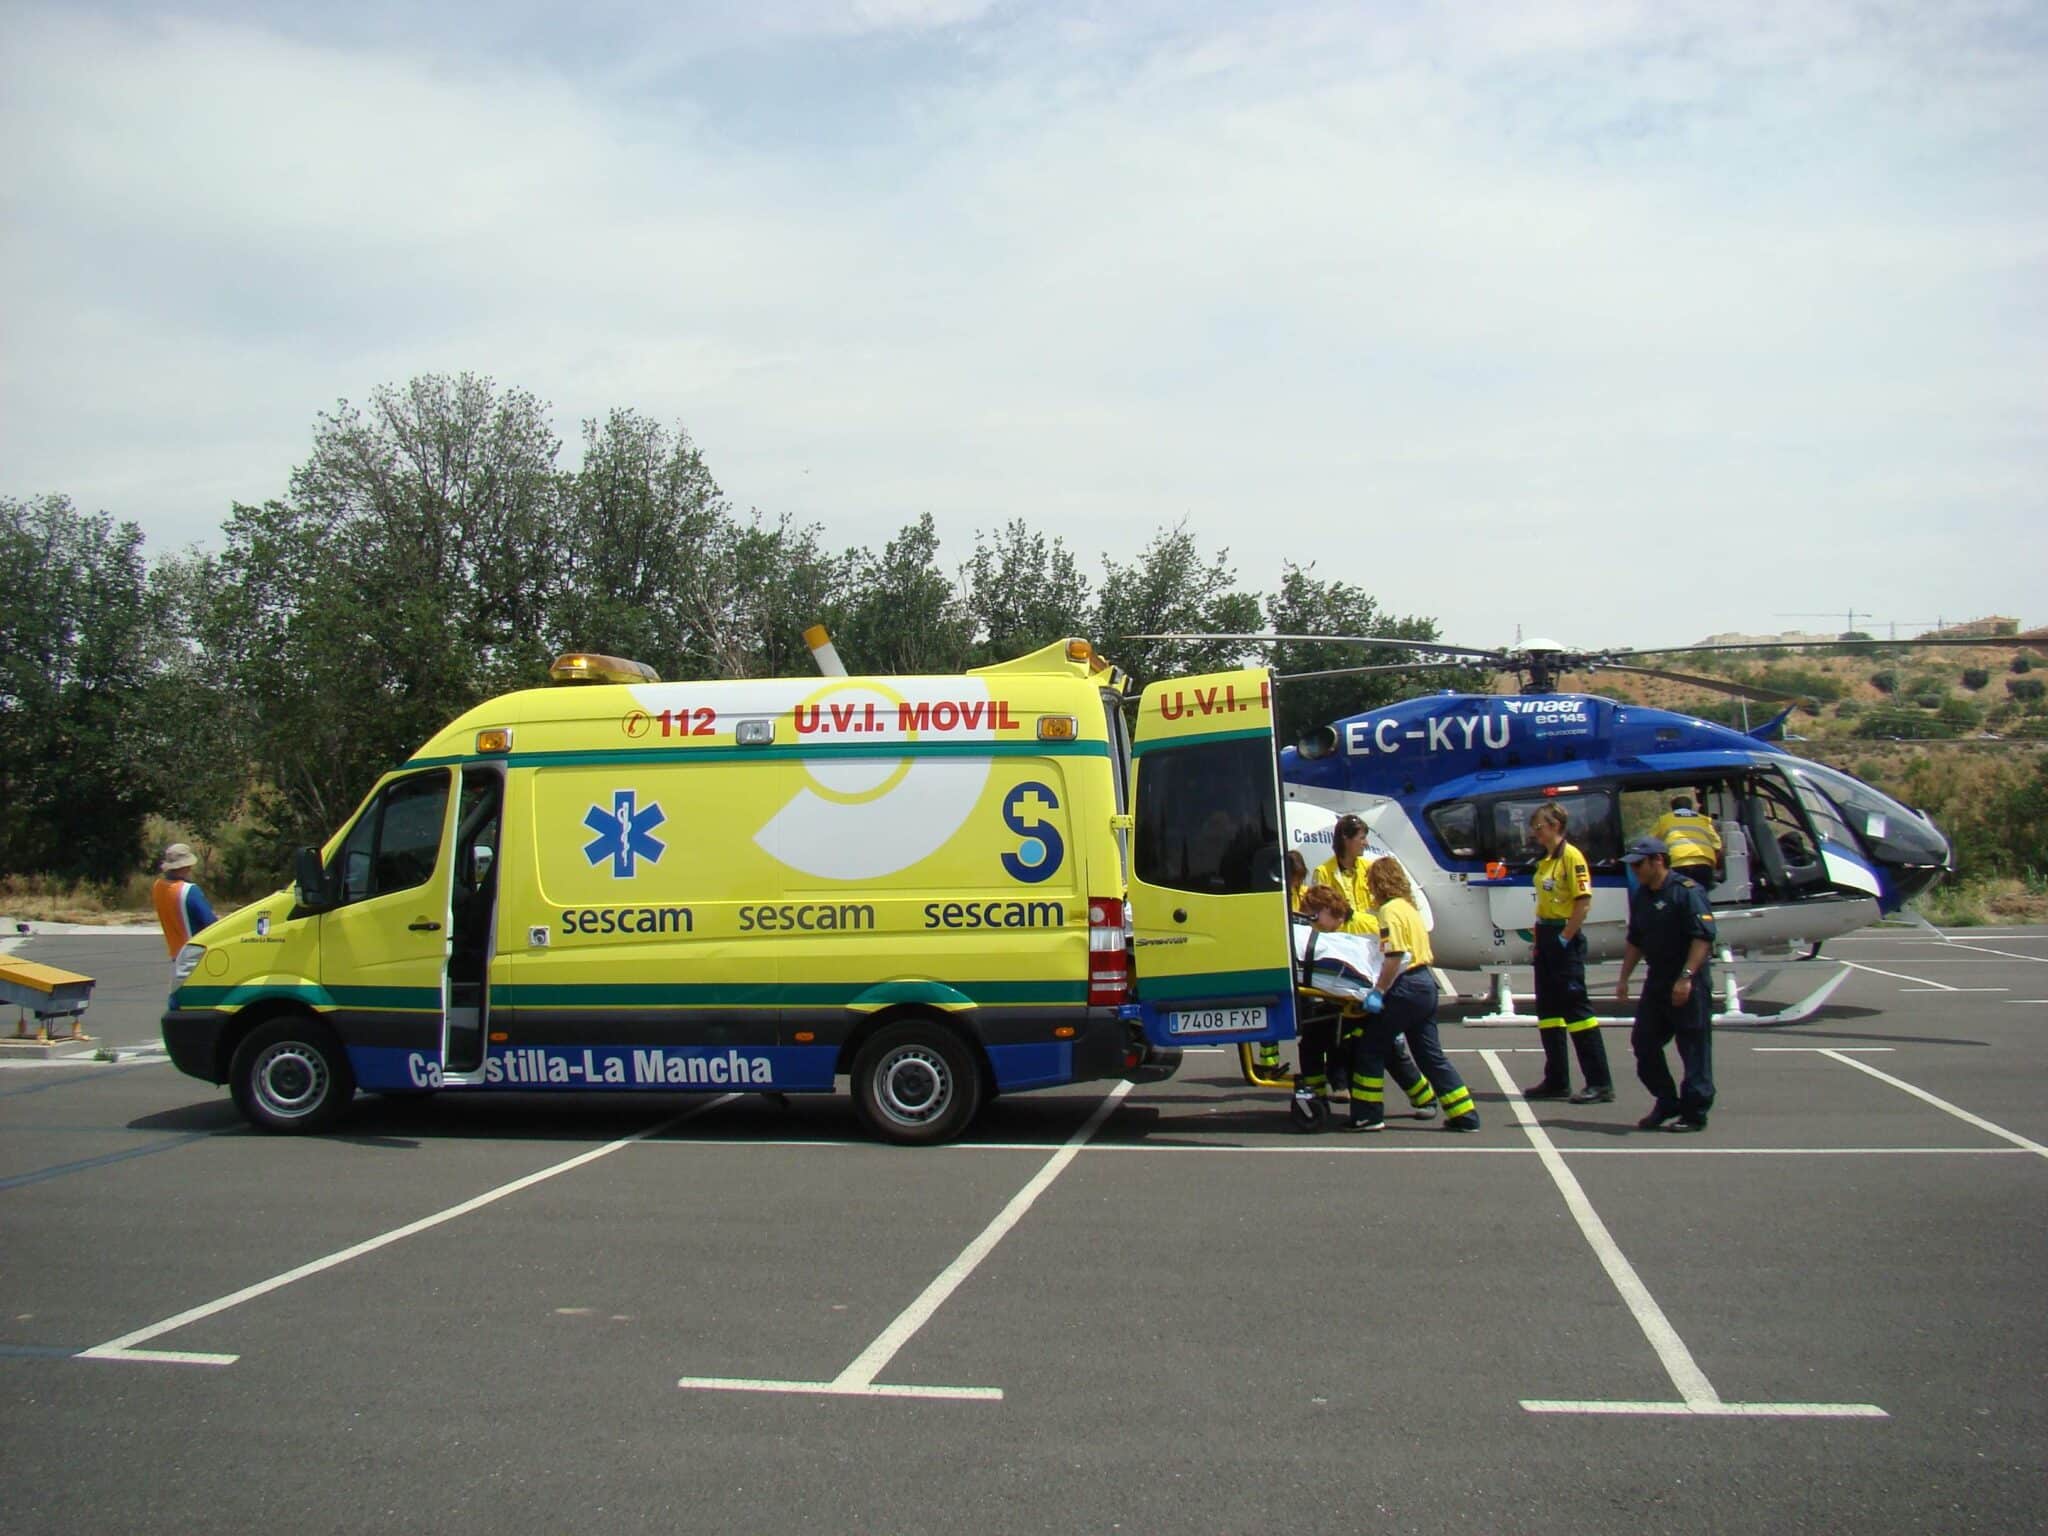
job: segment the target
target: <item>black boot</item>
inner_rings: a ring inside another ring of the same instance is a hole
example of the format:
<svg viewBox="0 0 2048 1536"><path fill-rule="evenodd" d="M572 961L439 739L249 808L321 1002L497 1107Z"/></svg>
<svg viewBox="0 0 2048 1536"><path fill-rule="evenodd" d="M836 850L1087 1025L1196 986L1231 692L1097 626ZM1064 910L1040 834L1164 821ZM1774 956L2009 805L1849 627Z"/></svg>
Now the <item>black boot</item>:
<svg viewBox="0 0 2048 1536"><path fill-rule="evenodd" d="M1613 1091L1611 1071L1600 1029L1596 1026L1569 1032L1585 1085L1580 1094L1573 1096L1573 1103L1613 1102Z"/></svg>
<svg viewBox="0 0 2048 1536"><path fill-rule="evenodd" d="M1543 1078L1539 1083L1524 1091L1523 1098L1531 1100L1567 1098L1570 1092L1570 1080L1564 1027L1539 1028L1539 1036L1545 1057Z"/></svg>

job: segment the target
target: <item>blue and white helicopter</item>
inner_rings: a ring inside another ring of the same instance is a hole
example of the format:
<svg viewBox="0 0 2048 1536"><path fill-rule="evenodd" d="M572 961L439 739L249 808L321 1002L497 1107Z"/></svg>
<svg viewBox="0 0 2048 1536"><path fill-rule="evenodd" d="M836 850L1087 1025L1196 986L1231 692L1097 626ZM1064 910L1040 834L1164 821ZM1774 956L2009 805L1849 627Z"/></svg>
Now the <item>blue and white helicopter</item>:
<svg viewBox="0 0 2048 1536"><path fill-rule="evenodd" d="M1319 726L1280 754L1290 839L1314 865L1328 855L1331 824L1344 811L1362 815L1370 831L1369 851L1397 856L1425 902L1438 967L1492 974L1495 1006L1483 1021L1519 1021L1507 968L1528 963L1534 907L1531 813L1547 802L1567 811L1571 838L1592 864L1595 889L1586 932L1589 961L1619 959L1624 947L1629 878L1620 854L1682 796L1713 821L1723 843L1725 867L1711 894L1723 947L1721 1022L1792 1023L1816 1013L1848 973L1839 967L1797 1003L1763 1017L1746 1010L1741 991L1767 983L1785 960L1816 960L1823 944L1897 912L1951 869L1951 845L1930 819L1848 774L1793 755L1775 740L1797 697L1638 664L1633 659L1740 645L1590 653L1539 639L1495 651L1388 637L1201 634L1131 638L1369 646L1432 658L1275 676L1278 684L1358 672L1478 667L1522 677L1518 695L1435 692ZM1554 689L1561 673L1600 670L1640 673L1786 704L1785 712L1747 732L1681 713ZM1736 961L1769 963L1761 973Z"/></svg>

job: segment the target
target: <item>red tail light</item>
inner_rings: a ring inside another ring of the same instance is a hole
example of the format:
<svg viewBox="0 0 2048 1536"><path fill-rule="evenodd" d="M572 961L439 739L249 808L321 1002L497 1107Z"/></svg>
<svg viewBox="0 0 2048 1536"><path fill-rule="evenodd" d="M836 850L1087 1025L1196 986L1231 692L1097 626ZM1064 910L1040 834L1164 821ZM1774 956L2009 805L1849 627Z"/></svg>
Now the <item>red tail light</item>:
<svg viewBox="0 0 2048 1536"><path fill-rule="evenodd" d="M1091 898L1089 904L1089 982L1087 1000L1090 1007L1115 1007L1127 1002L1130 989L1130 967L1125 933L1123 901L1117 899Z"/></svg>

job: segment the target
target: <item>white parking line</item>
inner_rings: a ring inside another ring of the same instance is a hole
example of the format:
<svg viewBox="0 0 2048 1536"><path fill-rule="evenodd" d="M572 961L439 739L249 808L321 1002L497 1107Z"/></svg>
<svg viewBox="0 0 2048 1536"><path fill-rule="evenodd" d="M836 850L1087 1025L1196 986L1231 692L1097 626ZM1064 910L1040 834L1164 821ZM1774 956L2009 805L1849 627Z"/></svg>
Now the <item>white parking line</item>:
<svg viewBox="0 0 2048 1536"><path fill-rule="evenodd" d="M2039 963L2048 964L2048 957L2019 954L1972 944L1949 941L1947 947L1970 950L1982 954L2031 963Z"/></svg>
<svg viewBox="0 0 2048 1536"><path fill-rule="evenodd" d="M1119 1081L1082 1127L1069 1138L967 1247L850 1365L831 1381L810 1381L699 1377L682 1377L677 1384L680 1389L815 1395L998 1401L1004 1396L1000 1388L876 1384L875 1379L901 1349L920 1330L1068 1166L1134 1085Z"/></svg>
<svg viewBox="0 0 2048 1536"><path fill-rule="evenodd" d="M1523 1400L1520 1406L1531 1413L1591 1415L1688 1415L1718 1417L1887 1417L1883 1409L1871 1404L1817 1403L1730 1403L1722 1399L1622 1252L1498 1056L1488 1050L1481 1054L1590 1246L1660 1360L1680 1397L1676 1402L1624 1402L1589 1400Z"/></svg>
<svg viewBox="0 0 2048 1536"><path fill-rule="evenodd" d="M1890 971L1849 961L1840 961L1848 969L1886 977L1895 980L1916 983L1915 987L1904 989L1909 991L1916 990L1946 992L2005 992L2011 989L2002 987L1978 988L1960 988L1928 979Z"/></svg>
<svg viewBox="0 0 2048 1536"><path fill-rule="evenodd" d="M2047 1159L2048 1147L1967 1111L1916 1086L1860 1061L1843 1052L1831 1049L1822 1049L1818 1053L1832 1058L1891 1085L1957 1118Z"/></svg>
<svg viewBox="0 0 2048 1536"><path fill-rule="evenodd" d="M488 1191L456 1205L130 1333L80 1352L74 1359L223 1366L235 1363L239 1355L147 1350L136 1346L447 1222L554 1177L593 1162L737 1098L738 1094L727 1094L693 1107L629 1137L621 1138Z"/></svg>

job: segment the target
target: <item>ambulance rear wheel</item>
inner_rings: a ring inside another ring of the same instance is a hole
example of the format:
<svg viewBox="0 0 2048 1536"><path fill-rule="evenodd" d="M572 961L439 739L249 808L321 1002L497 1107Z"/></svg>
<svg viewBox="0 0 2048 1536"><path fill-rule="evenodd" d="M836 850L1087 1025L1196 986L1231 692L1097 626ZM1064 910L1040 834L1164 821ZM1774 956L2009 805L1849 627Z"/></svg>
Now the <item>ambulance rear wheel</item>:
<svg viewBox="0 0 2048 1536"><path fill-rule="evenodd" d="M855 1060L852 1076L856 1110L865 1127L886 1140L908 1144L945 1142L961 1133L979 1108L983 1090L978 1065L967 1045L940 1025L908 1020L882 1029L864 1045Z"/></svg>
<svg viewBox="0 0 2048 1536"><path fill-rule="evenodd" d="M346 1052L332 1030L314 1018L298 1016L279 1018L257 1028L238 1047L232 1061L229 1080L234 1101L245 1118L265 1131L304 1135L326 1129L340 1118L356 1089Z"/></svg>

